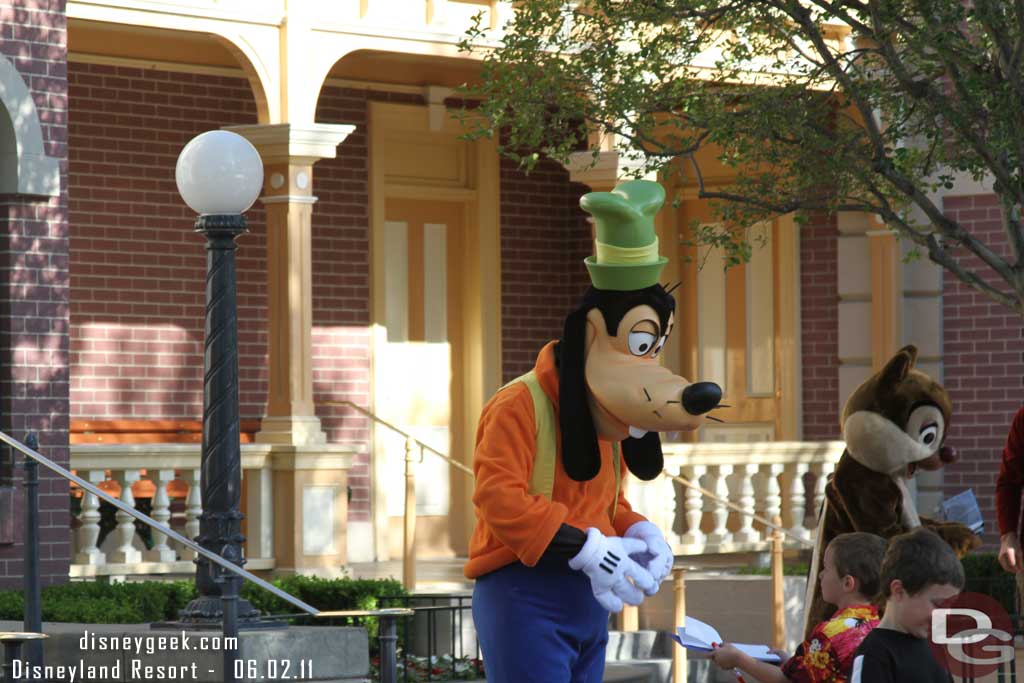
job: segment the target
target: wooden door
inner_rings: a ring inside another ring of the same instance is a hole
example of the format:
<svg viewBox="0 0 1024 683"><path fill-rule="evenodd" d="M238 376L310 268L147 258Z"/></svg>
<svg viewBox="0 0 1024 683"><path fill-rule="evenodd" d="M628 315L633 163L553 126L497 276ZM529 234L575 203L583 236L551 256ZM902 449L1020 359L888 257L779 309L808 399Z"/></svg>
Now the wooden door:
<svg viewBox="0 0 1024 683"><path fill-rule="evenodd" d="M461 291L461 247L465 240L466 206L464 202L390 198L385 203L384 237L384 321L387 339L377 350L373 369L377 411L381 417L446 455L455 452L453 445L461 433L461 358L462 350ZM431 541L420 543L424 555L444 548L448 533L446 518L450 511L451 489L451 468L445 461L427 452L417 467L417 516L437 519L435 524L423 519L430 528L422 529ZM377 444L384 447L388 518L402 517L404 506L404 473L405 445L402 437L385 428L377 428Z"/></svg>
<svg viewBox="0 0 1024 683"><path fill-rule="evenodd" d="M723 403L731 406L713 413L726 422L705 425L698 433L700 441L725 442L769 441L779 438L782 406L779 371L779 332L777 233L776 220L755 226L747 237L754 242L752 258L748 263L726 269L722 250L705 247L679 246L683 293L679 295L681 322L688 334L681 338L684 374L696 380L714 381L724 388ZM691 236L693 222L706 225L714 222L708 202L699 200L683 200L679 204L677 222L684 241Z"/></svg>

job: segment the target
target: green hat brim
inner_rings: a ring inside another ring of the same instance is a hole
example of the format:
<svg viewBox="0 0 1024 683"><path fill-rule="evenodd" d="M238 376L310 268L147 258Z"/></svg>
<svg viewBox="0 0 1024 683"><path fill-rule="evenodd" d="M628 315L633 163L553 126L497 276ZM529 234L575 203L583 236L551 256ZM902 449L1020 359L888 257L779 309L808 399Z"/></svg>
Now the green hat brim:
<svg viewBox="0 0 1024 683"><path fill-rule="evenodd" d="M630 291L640 290L658 283L661 272L669 260L665 257L659 257L657 261L649 264L617 264L597 263L594 256L590 256L585 259L585 264L589 272L591 281L594 287L601 290Z"/></svg>

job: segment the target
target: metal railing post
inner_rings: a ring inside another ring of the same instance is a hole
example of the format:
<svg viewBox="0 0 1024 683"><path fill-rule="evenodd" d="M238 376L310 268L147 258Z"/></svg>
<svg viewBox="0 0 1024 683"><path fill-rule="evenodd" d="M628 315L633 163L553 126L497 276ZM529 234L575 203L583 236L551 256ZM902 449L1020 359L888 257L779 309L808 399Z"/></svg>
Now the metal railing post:
<svg viewBox="0 0 1024 683"><path fill-rule="evenodd" d="M223 673L222 680L226 683L236 683L238 679L236 675L236 664L238 657L238 648L229 647L229 643L236 643L240 648L238 621L239 593L238 578L219 567L212 567L213 571L217 574L217 581L220 585L223 623L224 648L223 653Z"/></svg>
<svg viewBox="0 0 1024 683"><path fill-rule="evenodd" d="M24 598L24 628L26 632L42 633L41 606L39 527L39 477L38 464L31 458L26 457L23 465L25 472L26 511L25 520L24 573L23 585L25 593ZM27 660L34 666L42 666L42 643L37 641L28 641L25 648ZM29 432L26 437L26 445L34 450L39 448L37 435L33 432Z"/></svg>
<svg viewBox="0 0 1024 683"><path fill-rule="evenodd" d="M416 516L415 461L413 452L416 442L411 436L406 439L405 448L405 499L403 545L403 582L405 589L411 593L415 588L416 580L415 557L416 537L415 539Z"/></svg>
<svg viewBox="0 0 1024 683"><path fill-rule="evenodd" d="M775 527L771 535L771 556L772 620L772 647L778 649L785 649L785 610L784 587L783 558L783 536L781 532L782 519L777 515L772 521Z"/></svg>
<svg viewBox="0 0 1024 683"><path fill-rule="evenodd" d="M674 625L685 625L686 608L685 603L685 570L681 568L675 568L672 573L673 581L674 613ZM688 678L687 650L683 647L672 647L672 677L673 683L685 683Z"/></svg>
<svg viewBox="0 0 1024 683"><path fill-rule="evenodd" d="M7 640L3 642L5 655L3 667L4 675L4 681L11 681L15 680L14 675L14 662L21 658L21 651L23 643L21 641Z"/></svg>
<svg viewBox="0 0 1024 683"><path fill-rule="evenodd" d="M49 636L41 633L15 632L0 632L0 641L4 648L4 661L2 667L4 674L4 681L27 680L42 680L46 683L48 679L44 678L40 679L32 675L35 672L31 669L21 671L21 676L15 678L15 662L19 660L24 661L22 654L23 647L35 643L40 643Z"/></svg>
<svg viewBox="0 0 1024 683"><path fill-rule="evenodd" d="M397 683L397 625L395 620L396 616L380 616L379 626L380 660L381 683Z"/></svg>

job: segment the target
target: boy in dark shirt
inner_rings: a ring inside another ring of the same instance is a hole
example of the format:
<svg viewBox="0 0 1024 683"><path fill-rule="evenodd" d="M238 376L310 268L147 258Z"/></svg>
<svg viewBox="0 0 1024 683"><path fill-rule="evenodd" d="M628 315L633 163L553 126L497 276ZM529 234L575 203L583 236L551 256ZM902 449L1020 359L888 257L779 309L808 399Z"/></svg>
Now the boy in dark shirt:
<svg viewBox="0 0 1024 683"><path fill-rule="evenodd" d="M932 652L929 641L932 615L935 609L958 594L964 585L965 578L962 566L949 545L933 532L922 527L892 538L882 563L881 574L882 594L886 600L884 615L878 626L870 632L857 649L853 662L850 683L952 683L953 679L948 669L941 665Z"/></svg>

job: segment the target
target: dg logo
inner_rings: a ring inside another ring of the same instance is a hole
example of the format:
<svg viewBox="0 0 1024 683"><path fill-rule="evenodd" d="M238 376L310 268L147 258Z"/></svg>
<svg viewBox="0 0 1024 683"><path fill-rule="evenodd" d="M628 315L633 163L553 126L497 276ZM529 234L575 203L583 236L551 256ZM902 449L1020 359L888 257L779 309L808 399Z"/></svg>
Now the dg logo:
<svg viewBox="0 0 1024 683"><path fill-rule="evenodd" d="M1011 619L1000 603L986 595L967 592L958 595L934 610L931 622L931 646L934 656L956 677L966 678L970 677L977 678L997 672L1001 667L1014 659L1013 630Z"/></svg>

